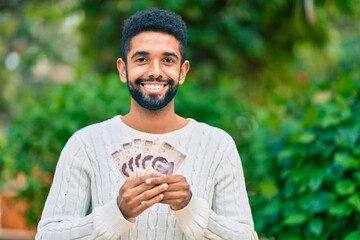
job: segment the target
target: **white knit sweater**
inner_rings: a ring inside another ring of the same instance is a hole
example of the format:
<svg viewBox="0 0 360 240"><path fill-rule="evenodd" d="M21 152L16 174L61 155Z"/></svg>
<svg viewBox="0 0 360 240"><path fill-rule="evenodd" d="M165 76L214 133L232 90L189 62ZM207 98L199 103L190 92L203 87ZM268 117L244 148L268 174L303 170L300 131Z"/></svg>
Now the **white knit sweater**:
<svg viewBox="0 0 360 240"><path fill-rule="evenodd" d="M166 239L170 240L179 239L258 239L255 232L246 190L241 162L234 142L228 134L221 130L191 119L187 125L181 129L165 134L150 134L138 131L129 127L123 123L119 115L107 121L89 126L76 132L69 140L62 152L57 166L53 182L38 227L36 239L140 239L157 240ZM111 153L118 149L121 144L137 138L143 138L151 140L158 139L168 142L188 156L176 173L185 176L192 190L192 199L186 207L178 211L172 211L167 204L156 204L138 216L134 222L129 222L123 217L116 204L116 199L119 190L125 181L111 158Z"/></svg>

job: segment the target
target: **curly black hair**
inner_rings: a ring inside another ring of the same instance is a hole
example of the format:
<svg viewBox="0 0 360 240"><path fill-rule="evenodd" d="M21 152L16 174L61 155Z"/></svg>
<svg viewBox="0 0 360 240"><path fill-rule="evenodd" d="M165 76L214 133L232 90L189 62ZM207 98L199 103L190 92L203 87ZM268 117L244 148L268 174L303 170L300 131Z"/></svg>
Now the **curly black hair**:
<svg viewBox="0 0 360 240"><path fill-rule="evenodd" d="M132 38L136 35L142 32L147 31L151 31L162 32L167 33L173 36L179 41L180 45L180 50L182 62L185 60L186 49L187 45L187 31L186 24L179 15L169 11L153 8L151 8L146 10L138 12L127 19L124 23L124 28L123 28L121 44L122 44L121 55L126 63L126 56L130 49L130 43Z"/></svg>

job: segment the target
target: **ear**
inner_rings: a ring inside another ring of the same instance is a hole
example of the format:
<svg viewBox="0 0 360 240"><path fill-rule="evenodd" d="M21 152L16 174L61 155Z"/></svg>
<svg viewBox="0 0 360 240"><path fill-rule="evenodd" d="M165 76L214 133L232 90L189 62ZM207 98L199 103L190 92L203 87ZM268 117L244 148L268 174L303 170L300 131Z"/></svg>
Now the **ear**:
<svg viewBox="0 0 360 240"><path fill-rule="evenodd" d="M187 60L185 60L183 64L181 66L179 79L179 83L181 86L184 82L186 78L186 76L190 68L190 62Z"/></svg>
<svg viewBox="0 0 360 240"><path fill-rule="evenodd" d="M119 75L121 82L126 83L127 81L126 67L126 63L124 62L122 58L118 58L117 61L117 67Z"/></svg>

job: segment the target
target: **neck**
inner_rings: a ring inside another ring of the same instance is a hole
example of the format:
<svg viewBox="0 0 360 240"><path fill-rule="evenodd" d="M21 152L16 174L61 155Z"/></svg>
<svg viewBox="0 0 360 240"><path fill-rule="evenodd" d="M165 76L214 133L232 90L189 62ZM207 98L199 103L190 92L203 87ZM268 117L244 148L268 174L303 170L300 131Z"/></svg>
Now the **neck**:
<svg viewBox="0 0 360 240"><path fill-rule="evenodd" d="M174 110L174 101L172 101L167 106L162 109L155 111L151 111L143 108L136 103L132 103L129 113L122 117L122 120L126 125L139 131L156 134L168 133L179 129L183 127L187 124L188 120L176 114Z"/></svg>

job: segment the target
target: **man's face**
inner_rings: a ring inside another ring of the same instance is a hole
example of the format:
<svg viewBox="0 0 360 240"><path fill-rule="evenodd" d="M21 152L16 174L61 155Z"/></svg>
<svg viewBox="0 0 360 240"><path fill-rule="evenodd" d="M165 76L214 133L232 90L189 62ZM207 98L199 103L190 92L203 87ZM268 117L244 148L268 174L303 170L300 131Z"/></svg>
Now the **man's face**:
<svg viewBox="0 0 360 240"><path fill-rule="evenodd" d="M165 160L158 160L154 162L154 166L153 167L156 171L163 174L167 174L168 173L170 169L169 168L169 163Z"/></svg>
<svg viewBox="0 0 360 240"><path fill-rule="evenodd" d="M129 91L133 99L141 106L146 109L151 110L158 110L168 105L169 102L175 97L178 87L179 83L175 83L174 79L161 80L163 79L145 78L138 78L133 82L128 80L127 82ZM167 85L167 89L164 95L156 94L155 91L153 90L166 87ZM147 89L149 93L143 92L141 87L147 87L151 89ZM154 91L152 94L151 91Z"/></svg>
<svg viewBox="0 0 360 240"><path fill-rule="evenodd" d="M171 102L173 105L173 99L176 94L179 84L183 84L187 72L189 68L188 60L181 64L181 55L179 49L179 43L177 39L171 35L164 33L147 31L132 37L130 50L127 56L127 64L121 59L118 60L118 67L120 75L122 81L127 83L129 91L134 101L143 108L150 110L158 110L167 106Z"/></svg>

